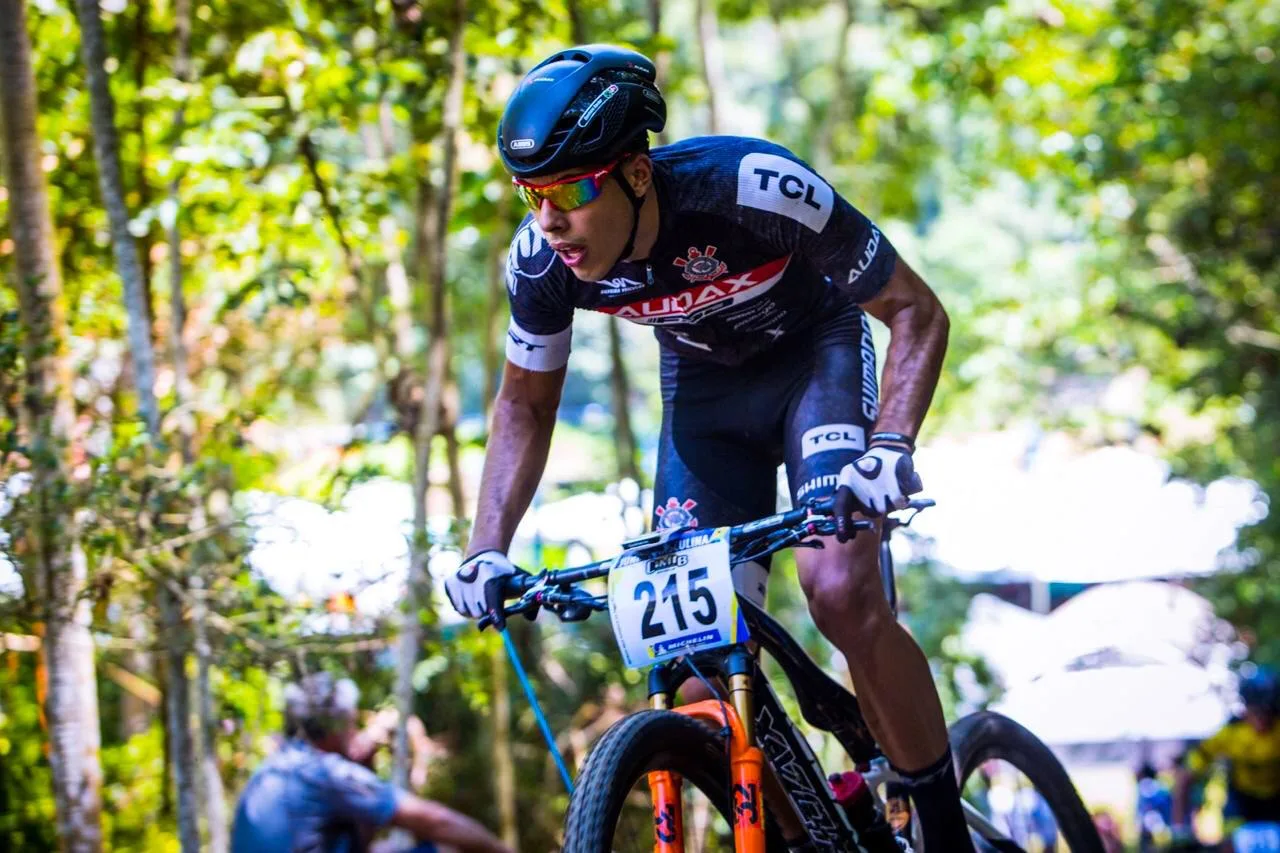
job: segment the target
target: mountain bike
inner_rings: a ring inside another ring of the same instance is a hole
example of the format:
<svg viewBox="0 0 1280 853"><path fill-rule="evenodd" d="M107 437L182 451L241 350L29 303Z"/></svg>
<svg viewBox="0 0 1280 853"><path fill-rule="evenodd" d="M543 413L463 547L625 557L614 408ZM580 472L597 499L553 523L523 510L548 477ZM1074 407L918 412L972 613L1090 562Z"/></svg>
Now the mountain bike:
<svg viewBox="0 0 1280 853"><path fill-rule="evenodd" d="M504 625L506 617L549 610L568 623L608 611L623 659L633 668L648 666L649 709L632 714L611 726L591 750L570 798L563 849L567 853L642 850L664 853L731 849L737 853L786 853L777 816L785 809L813 850L888 853L924 849L895 832L885 819L883 793L900 780L875 742L854 695L824 672L770 614L735 593L730 566L794 547L824 547L820 538L835 534L832 501L828 498L734 527L664 530L625 543L620 555L573 569L511 575L489 585L486 624ZM1052 814L1060 838L1072 853L1101 853L1103 848L1089 815L1065 770L1046 746L1018 723L994 713L980 712L957 721L949 732L961 788L992 761L1006 762L1024 776ZM777 662L793 690L800 714L810 726L832 734L856 770L828 779L810 744L784 708L751 647L756 646ZM967 799L963 804L970 829L991 851L1028 851ZM692 676L716 689L718 697L672 708L676 687ZM882 562L887 596L897 606L888 535L909 520L890 519L882 528ZM766 771L785 793L785 802L764 801ZM583 586L603 577L609 585L606 593L588 591ZM856 530L873 530L872 522L858 520ZM916 513L933 502L912 501Z"/></svg>

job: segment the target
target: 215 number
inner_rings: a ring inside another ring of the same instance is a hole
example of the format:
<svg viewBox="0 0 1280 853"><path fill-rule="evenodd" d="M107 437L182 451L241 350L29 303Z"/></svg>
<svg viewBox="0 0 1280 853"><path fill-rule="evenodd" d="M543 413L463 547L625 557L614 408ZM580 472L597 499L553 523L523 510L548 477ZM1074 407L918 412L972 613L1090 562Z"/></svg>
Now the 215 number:
<svg viewBox="0 0 1280 853"><path fill-rule="evenodd" d="M685 617L677 575L672 573L660 594L651 581L641 581L635 588L634 601L647 601L642 619L641 636L646 639L662 636L667 630L664 624L654 618L659 597L664 604L670 602L679 631L688 630L688 623ZM684 599L691 605L699 605L691 610L694 619L705 627L715 623L717 616L716 602L710 590L699 585L709 577L707 567L690 570L687 576L687 591Z"/></svg>

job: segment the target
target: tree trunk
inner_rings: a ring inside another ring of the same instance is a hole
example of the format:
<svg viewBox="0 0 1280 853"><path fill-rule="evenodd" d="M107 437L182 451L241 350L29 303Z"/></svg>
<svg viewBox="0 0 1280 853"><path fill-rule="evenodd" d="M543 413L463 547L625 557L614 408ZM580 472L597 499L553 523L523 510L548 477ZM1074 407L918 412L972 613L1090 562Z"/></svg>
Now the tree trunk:
<svg viewBox="0 0 1280 853"><path fill-rule="evenodd" d="M175 395L179 409L184 407L191 396L185 340L186 310L183 282L181 235L179 227L180 203L180 174L174 161L175 173L169 187L166 229L169 255L170 281L170 356L175 375ZM173 150L179 146L185 126L185 89L191 81L191 65L189 53L191 25L191 0L175 0L175 25L177 44L174 66L175 77L184 88L183 100L179 102L174 119ZM184 455L190 453L190 429L181 429ZM188 423L190 419L183 415L181 423Z"/></svg>
<svg viewBox="0 0 1280 853"><path fill-rule="evenodd" d="M511 739L511 694L508 676L508 666L504 644L498 643L493 653L493 693L492 718L494 728L492 755L495 791L500 819L501 838L510 848L518 853L518 841L516 771Z"/></svg>
<svg viewBox="0 0 1280 853"><path fill-rule="evenodd" d="M670 52L666 50L658 50L653 57L656 69L656 83L660 90L664 89L669 76L670 68ZM662 23L662 0L648 0L648 14L651 36L656 40L661 37ZM658 145L665 145L669 139L665 130L657 134L656 140Z"/></svg>
<svg viewBox="0 0 1280 853"><path fill-rule="evenodd" d="M229 844L224 792L217 760L216 731L210 682L211 650L208 642L206 588L200 563L194 563L190 583L193 600L191 619L197 667L196 698L200 758L198 768L190 735L190 713L185 701L167 706L175 738L173 754L183 848L194 841L198 845L198 811L204 811L211 853L225 853ZM185 409L192 395L185 342L186 312L181 245L180 215L181 211L180 172L176 172L169 186L169 217L166 230L170 257L170 355L175 378L175 400L180 410L179 429L183 459L189 463L193 460L194 418ZM180 147L185 126L185 98L193 76L190 56L191 0L176 0L174 76L185 90L174 115L173 151ZM173 653L170 667L178 669L171 679L170 696L189 696L183 653ZM185 808L186 797L196 792L202 808ZM182 631L180 612L174 601L175 631ZM197 503L192 518L203 519L203 507ZM171 636L170 649L181 649L186 647Z"/></svg>
<svg viewBox="0 0 1280 853"><path fill-rule="evenodd" d="M460 411L460 392L451 367L447 372L442 400L441 419L439 430L444 439L448 472L448 484L454 521L460 537L459 543L465 553L466 547L466 535L468 531L466 502L460 458L460 449L456 429Z"/></svg>
<svg viewBox="0 0 1280 853"><path fill-rule="evenodd" d="M421 412L414 438L414 514L407 596L401 630L397 680L397 703L401 713L397 731L393 779L399 786L407 784L411 758L406 723L413 711L412 675L420 643L418 610L430 601L430 577L427 570L428 548L426 504L431 443L439 428L444 384L448 374L449 348L447 317L447 273L446 244L456 172L458 137L461 125L466 64L462 33L467 19L466 0L455 0L453 27L449 46L450 76L445 97L441 132L442 150L442 182L436 196L434 229L429 242L422 247L424 258L430 258L432 267L423 284L430 282L430 329Z"/></svg>
<svg viewBox="0 0 1280 853"><path fill-rule="evenodd" d="M128 331L139 409L148 430L154 438L159 433L159 415L154 389L154 358L147 312L145 287L136 243L129 230L129 215L125 204L115 120L115 109L104 64L106 56L104 33L97 0L75 0L82 36L82 50L90 93L91 115L95 157L103 201L108 214L117 269L123 283L125 303L129 319Z"/></svg>
<svg viewBox="0 0 1280 853"><path fill-rule="evenodd" d="M400 230L393 216L387 215L382 218L379 226L386 263L386 282L388 297L392 310L393 350L399 358L402 365L410 362L414 354L413 320L411 290L399 243Z"/></svg>
<svg viewBox="0 0 1280 853"><path fill-rule="evenodd" d="M825 118L818 130L814 145L814 161L820 172L829 168L834 161L834 136L837 128L847 115L846 102L849 96L848 73L848 44L855 17L854 0L841 0L841 23L839 27L832 66L833 82L830 92L830 99Z"/></svg>
<svg viewBox="0 0 1280 853"><path fill-rule="evenodd" d="M43 652L49 679L46 713L50 728L50 754L59 837L64 851L98 851L102 848L100 738L89 602L81 594L88 570L78 540L73 507L66 505L68 458L66 451L72 423L66 317L45 180L40 167L36 90L23 0L0 0L0 123L21 320L25 328L24 345L25 375L21 406L24 433L30 445L34 523L22 550L28 576L37 582L26 591L40 602L47 628Z"/></svg>
<svg viewBox="0 0 1280 853"><path fill-rule="evenodd" d="M567 0L567 10L570 24L571 38L574 43L579 45L587 43L586 30L585 22L581 4L575 0Z"/></svg>
<svg viewBox="0 0 1280 853"><path fill-rule="evenodd" d="M126 617L125 624L129 637L134 644L127 656L129 671L142 677L151 673L153 662L149 648L151 633L148 629L148 621L143 611L143 595L133 594L137 609ZM121 696L121 719L120 732L123 740L148 730L153 719L152 706L131 691L124 690Z"/></svg>
<svg viewBox="0 0 1280 853"><path fill-rule="evenodd" d="M708 133L712 135L720 133L722 124L719 107L719 95L725 88L725 84L715 0L696 0L695 6L697 21L699 52L702 74L707 93L708 119Z"/></svg>
<svg viewBox="0 0 1280 853"><path fill-rule="evenodd" d="M509 190L503 192L498 200L495 218L496 224L493 230L485 269L488 275L487 310L482 335L484 378L483 402L484 408L484 421L487 431L503 364L505 336L505 320L508 313L504 305L506 257L509 240L508 224L512 194Z"/></svg>
<svg viewBox="0 0 1280 853"><path fill-rule="evenodd" d="M185 670L187 640L181 604L174 591L163 585L158 593L162 621L167 675L167 725L172 734L172 777L176 792L179 834L182 853L199 853L200 841L198 817L199 811L195 787L197 775L190 721L190 683Z"/></svg>
<svg viewBox="0 0 1280 853"><path fill-rule="evenodd" d="M60 832L64 851L99 851L103 845L100 821L102 775L99 757L100 735L94 651L90 630L91 618L89 599L81 594L87 578L87 563L83 552L77 543L66 549L68 560L60 565L46 562L48 596L46 658L49 673L48 714L52 745L51 755ZM46 551L46 559L54 555Z"/></svg>
<svg viewBox="0 0 1280 853"><path fill-rule="evenodd" d="M151 195L147 174L149 157L145 130L147 114L143 93L146 83L146 73L148 61L150 0L137 0L132 47L135 56L133 65L136 100L134 107L134 132L137 137L139 149L136 178L139 208L145 210L151 205ZM155 323L154 296L152 291L151 226L148 224L148 231L137 239L148 325L148 330L154 334Z"/></svg>
<svg viewBox="0 0 1280 853"><path fill-rule="evenodd" d="M212 653L208 637L206 591L203 579L197 570L190 581L193 600L192 624L197 662L197 693L198 729L200 744L200 767L201 793L207 826L210 853L226 853L229 843L225 796L217 756L216 727L210 677Z"/></svg>
<svg viewBox="0 0 1280 853"><path fill-rule="evenodd" d="M611 316L608 321L610 350L612 363L611 378L612 404L615 421L615 438L617 477L630 478L640 483L637 442L631 425L629 405L630 399L629 381L623 355L620 321Z"/></svg>
<svg viewBox="0 0 1280 853"><path fill-rule="evenodd" d="M143 277L137 246L129 230L129 215L124 199L114 105L105 68L105 39L97 0L76 0L77 14L82 34L82 49L90 92L92 130L102 196L109 217L116 268L123 282L135 384L141 413L153 444L159 443L159 413L155 395L154 358ZM173 740L173 776L177 791L179 835L184 853L199 851L198 815L194 787L194 758L192 749L181 608L172 590L161 587L159 597L167 651L168 722Z"/></svg>

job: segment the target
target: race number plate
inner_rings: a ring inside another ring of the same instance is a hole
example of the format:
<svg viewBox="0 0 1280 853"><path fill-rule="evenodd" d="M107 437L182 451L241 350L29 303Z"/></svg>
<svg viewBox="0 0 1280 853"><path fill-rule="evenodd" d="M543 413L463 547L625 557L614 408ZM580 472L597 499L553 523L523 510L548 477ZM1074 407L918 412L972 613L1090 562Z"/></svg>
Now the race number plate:
<svg viewBox="0 0 1280 853"><path fill-rule="evenodd" d="M608 588L609 609L614 633L626 665L630 668L644 668L681 655L745 641L749 634L739 610L729 562L729 527L712 530L687 531L623 552L610 570Z"/></svg>

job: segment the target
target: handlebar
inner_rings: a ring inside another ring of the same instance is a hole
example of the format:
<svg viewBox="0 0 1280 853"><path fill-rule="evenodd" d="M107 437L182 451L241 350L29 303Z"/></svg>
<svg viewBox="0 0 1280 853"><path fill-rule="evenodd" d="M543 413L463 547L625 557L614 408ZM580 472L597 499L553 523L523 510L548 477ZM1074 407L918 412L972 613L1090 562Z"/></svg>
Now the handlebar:
<svg viewBox="0 0 1280 853"><path fill-rule="evenodd" d="M509 616L521 614L531 621L543 607L556 613L562 621L580 621L608 608L607 596L596 596L574 587L582 582L606 576L617 556L578 567L556 571L544 570L536 575L522 572L489 580L485 589L487 614L478 622L480 630L495 624L501 630ZM731 527L729 533L731 564L762 558L785 548L799 545L811 536L828 536L836 533L835 498L815 499L795 509ZM671 531L658 531L623 543L624 551L665 542L686 529ZM911 500L906 508L919 512L936 504L931 499ZM864 519L853 519L854 531L872 529L876 522ZM908 525L914 514L906 522L896 522L895 527ZM514 604L504 605L510 599L518 599ZM820 542L805 547L823 547Z"/></svg>

